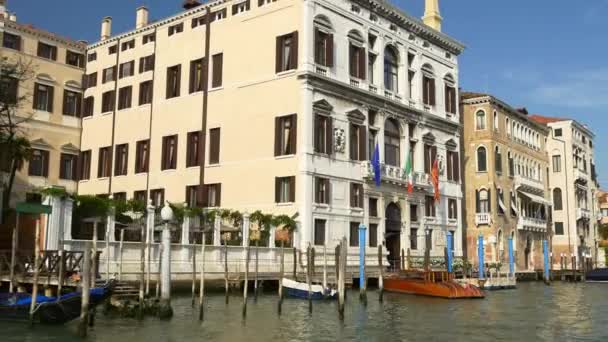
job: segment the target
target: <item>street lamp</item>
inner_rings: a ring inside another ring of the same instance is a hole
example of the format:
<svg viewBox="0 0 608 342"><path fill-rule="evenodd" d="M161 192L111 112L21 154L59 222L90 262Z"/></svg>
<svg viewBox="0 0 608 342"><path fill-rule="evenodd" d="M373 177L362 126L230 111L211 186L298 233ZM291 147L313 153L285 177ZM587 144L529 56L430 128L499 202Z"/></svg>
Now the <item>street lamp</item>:
<svg viewBox="0 0 608 342"><path fill-rule="evenodd" d="M171 236L169 224L174 218L174 212L166 202L164 206L161 210L161 218L164 224L162 230L162 249L161 272L161 296L159 310L159 317L162 319L172 318L173 312L170 301L171 293Z"/></svg>

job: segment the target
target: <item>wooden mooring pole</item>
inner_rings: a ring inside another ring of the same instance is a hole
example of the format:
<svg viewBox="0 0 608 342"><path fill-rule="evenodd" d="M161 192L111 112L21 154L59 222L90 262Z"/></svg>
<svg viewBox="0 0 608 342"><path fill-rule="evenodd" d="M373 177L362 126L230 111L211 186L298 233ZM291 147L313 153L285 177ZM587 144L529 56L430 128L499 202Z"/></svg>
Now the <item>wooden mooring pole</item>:
<svg viewBox="0 0 608 342"><path fill-rule="evenodd" d="M326 244L324 244L323 249L323 284L322 282L323 289L325 292L328 288L327 269L327 251Z"/></svg>
<svg viewBox="0 0 608 342"><path fill-rule="evenodd" d="M306 278L308 289L308 300L309 314L312 314L312 270L313 266L312 261L313 258L312 253L312 249L310 243L309 243L306 254L307 258Z"/></svg>
<svg viewBox="0 0 608 342"><path fill-rule="evenodd" d="M110 232L106 224L105 241L105 245L106 249L105 253L106 265L106 281L109 281L110 277Z"/></svg>
<svg viewBox="0 0 608 342"><path fill-rule="evenodd" d="M191 296L191 305L194 309L196 297L196 274L197 276L196 269L196 247L193 243L193 245L191 245L192 255L192 275Z"/></svg>
<svg viewBox="0 0 608 342"><path fill-rule="evenodd" d="M159 244L159 251L157 269L157 280L155 288L155 296L158 300L160 298L161 284L162 279L161 278L161 267L163 260L163 254L164 248L163 243Z"/></svg>
<svg viewBox="0 0 608 342"><path fill-rule="evenodd" d="M383 260L382 245L378 245L378 255L379 275L378 281L379 293L379 301L382 302L383 300L383 272L384 274L383 265Z"/></svg>
<svg viewBox="0 0 608 342"><path fill-rule="evenodd" d="M123 266L123 262L124 242L124 233L125 229L121 229L120 233L119 252L119 270L118 281L122 281ZM143 240L143 235L142 238Z"/></svg>
<svg viewBox="0 0 608 342"><path fill-rule="evenodd" d="M344 321L345 297L345 284L347 256L346 238L344 237L341 242L340 250L339 269L338 279L339 279L338 289L339 293L338 303L339 319Z"/></svg>
<svg viewBox="0 0 608 342"><path fill-rule="evenodd" d="M145 251L146 247L145 238L145 227L143 224L141 228L140 249L140 261L139 284L139 298L138 318L143 320L144 305L145 305L144 301L145 287ZM122 259L121 261L121 269L122 267ZM122 250L121 252L121 259L122 257Z"/></svg>
<svg viewBox="0 0 608 342"><path fill-rule="evenodd" d="M95 219L93 226L93 244L92 249L93 253L92 258L92 267L91 276L92 278L91 283L91 287L95 287L98 271L97 255L98 249L97 251L98 233L98 225L99 219Z"/></svg>
<svg viewBox="0 0 608 342"><path fill-rule="evenodd" d="M248 242L245 248L246 253L245 268L245 277L243 287L243 299L242 316L246 318L247 312L248 289L248 283L249 279L248 274L249 267L250 251L249 243Z"/></svg>
<svg viewBox="0 0 608 342"><path fill-rule="evenodd" d="M78 328L78 335L81 337L86 337L87 331L89 308L90 278L91 264L91 242L86 242L83 260L82 277L81 275L82 285L82 298L81 305L80 318Z"/></svg>
<svg viewBox="0 0 608 342"><path fill-rule="evenodd" d="M38 285L40 265L40 219L38 216L36 220L35 231L35 240L34 271L34 275L32 287L32 292L30 310L29 314L30 318L30 323L33 324L34 322L34 316L36 308L38 291Z"/></svg>
<svg viewBox="0 0 608 342"><path fill-rule="evenodd" d="M58 276L57 287L57 300L59 301L61 297L63 284L64 283L65 263L65 252L63 248L62 242L60 242L61 244L58 252L59 254Z"/></svg>
<svg viewBox="0 0 608 342"><path fill-rule="evenodd" d="M255 259L254 280L254 302L257 302L258 292L258 280L259 260L259 239L256 239L255 244Z"/></svg>
<svg viewBox="0 0 608 342"><path fill-rule="evenodd" d="M296 249L294 246L293 251L293 265L292 274L294 282L296 279L297 281L297 263L298 257L297 259L298 254Z"/></svg>
<svg viewBox="0 0 608 342"><path fill-rule="evenodd" d="M225 237L224 242L224 271L225 291L225 304L229 304L229 290L228 269L228 255L227 240Z"/></svg>
<svg viewBox="0 0 608 342"><path fill-rule="evenodd" d="M284 242L282 239L281 243L281 247L280 266L279 280L278 287L278 294L279 298L278 305L278 311L279 317L282 313L283 292L283 288L284 266ZM295 256L295 247L294 249L294 258Z"/></svg>
<svg viewBox="0 0 608 342"><path fill-rule="evenodd" d="M16 257L16 252L18 248L19 225L20 219L20 213L16 213L16 224L13 229L12 236L11 257L10 266L10 276L9 293L14 293L17 287L15 275Z"/></svg>

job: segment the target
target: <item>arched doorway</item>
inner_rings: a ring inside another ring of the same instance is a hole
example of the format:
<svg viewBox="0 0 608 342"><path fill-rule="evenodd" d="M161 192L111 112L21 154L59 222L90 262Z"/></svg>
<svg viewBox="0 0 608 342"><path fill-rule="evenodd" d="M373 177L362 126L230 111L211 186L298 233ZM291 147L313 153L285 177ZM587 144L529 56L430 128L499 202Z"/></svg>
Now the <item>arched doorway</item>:
<svg viewBox="0 0 608 342"><path fill-rule="evenodd" d="M524 252L524 258L525 256L524 265L526 270L529 270L530 268L530 257L532 250L532 241L531 236L528 236L526 239L526 244Z"/></svg>
<svg viewBox="0 0 608 342"><path fill-rule="evenodd" d="M385 235L386 247L389 253L388 259L392 268L400 269L400 249L401 221L401 210L397 204L391 202L386 209L386 216Z"/></svg>

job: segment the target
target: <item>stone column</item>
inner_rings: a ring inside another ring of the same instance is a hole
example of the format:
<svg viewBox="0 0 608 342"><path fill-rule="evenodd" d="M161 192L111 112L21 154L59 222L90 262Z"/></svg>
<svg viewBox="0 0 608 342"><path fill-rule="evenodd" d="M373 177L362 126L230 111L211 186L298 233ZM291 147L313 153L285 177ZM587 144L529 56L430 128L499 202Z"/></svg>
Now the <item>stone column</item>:
<svg viewBox="0 0 608 342"><path fill-rule="evenodd" d="M273 224L270 228L269 237L269 248L275 248L276 246L275 242L276 228Z"/></svg>
<svg viewBox="0 0 608 342"><path fill-rule="evenodd" d="M44 245L46 250L58 250L61 230L60 226L62 206L60 197L48 196L44 198L43 204L48 205L52 207L52 213L47 215L45 227L40 229L45 229L44 236L45 240Z"/></svg>
<svg viewBox="0 0 608 342"><path fill-rule="evenodd" d="M182 257L182 261L187 260L191 260L192 254L196 252L192 247L192 249L187 246L190 245L190 232L191 220L192 220L189 216L185 215L182 223L181 238L181 246L180 248Z"/></svg>
<svg viewBox="0 0 608 342"><path fill-rule="evenodd" d="M71 198L67 198L64 200L63 211L63 215L62 213L63 218L62 237L63 241L72 240L72 224L73 202L74 202Z"/></svg>
<svg viewBox="0 0 608 342"><path fill-rule="evenodd" d="M249 235L251 222L250 221L250 214L246 213L243 215L242 232L242 246L245 247L249 246Z"/></svg>
<svg viewBox="0 0 608 342"><path fill-rule="evenodd" d="M214 238L213 245L216 246L221 246L221 219L219 215L216 215L214 225Z"/></svg>
<svg viewBox="0 0 608 342"><path fill-rule="evenodd" d="M163 245L162 253L161 278L162 276L161 285L161 296L159 310L159 317L162 319L172 318L173 312L171 305L171 235L168 222L165 222L162 232L162 247Z"/></svg>

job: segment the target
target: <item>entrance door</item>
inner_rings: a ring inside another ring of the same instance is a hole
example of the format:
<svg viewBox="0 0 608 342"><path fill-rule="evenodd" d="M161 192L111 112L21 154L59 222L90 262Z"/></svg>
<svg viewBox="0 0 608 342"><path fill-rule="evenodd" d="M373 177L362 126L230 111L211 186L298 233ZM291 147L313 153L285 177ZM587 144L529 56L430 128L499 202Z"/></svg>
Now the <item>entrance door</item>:
<svg viewBox="0 0 608 342"><path fill-rule="evenodd" d="M386 210L386 216L385 235L386 247L389 253L389 263L393 269L400 269L400 254L401 246L400 248L401 222L401 211L398 205L391 203Z"/></svg>

